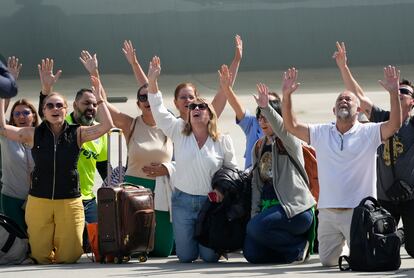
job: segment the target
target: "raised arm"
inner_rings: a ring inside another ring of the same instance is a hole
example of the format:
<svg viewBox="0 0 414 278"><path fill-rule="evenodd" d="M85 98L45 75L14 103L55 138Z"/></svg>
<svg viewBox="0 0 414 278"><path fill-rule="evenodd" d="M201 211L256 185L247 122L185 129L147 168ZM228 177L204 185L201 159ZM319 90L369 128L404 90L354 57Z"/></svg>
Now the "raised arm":
<svg viewBox="0 0 414 278"><path fill-rule="evenodd" d="M384 68L384 80L378 82L389 92L390 96L390 116L389 120L381 124L381 136L382 142L386 140L399 130L402 122L400 101L399 94L399 89L400 71L393 66L389 66Z"/></svg>
<svg viewBox="0 0 414 278"><path fill-rule="evenodd" d="M230 66L231 88L234 84L237 76L238 70L242 57L243 47L243 43L241 38L238 34L235 37L235 54L232 62ZM221 114L224 109L226 104L227 96L225 92L223 90L221 86L219 86L219 89L212 102L212 105L216 112L218 118Z"/></svg>
<svg viewBox="0 0 414 278"><path fill-rule="evenodd" d="M125 138L129 138L131 126L133 121L133 117L131 117L127 114L123 113L113 105L107 102L107 95L101 83L101 97L106 101L106 105L109 111L114 125L122 130L124 134ZM99 78L99 71L97 55L95 54L92 56L87 50L83 50L79 59L86 69L90 75Z"/></svg>
<svg viewBox="0 0 414 278"><path fill-rule="evenodd" d="M161 128L165 135L169 137L175 142L176 139L182 136L182 130L185 124L184 120L176 117L171 114L163 104L162 95L159 91L157 80L161 72L161 66L160 57L154 56L151 61L149 66L148 75L148 100L150 104L152 114L158 127Z"/></svg>
<svg viewBox="0 0 414 278"><path fill-rule="evenodd" d="M5 137L13 141L15 141L29 145L30 147L33 146L34 127L23 127L21 128L6 124L5 113L5 99L0 98L0 135Z"/></svg>
<svg viewBox="0 0 414 278"><path fill-rule="evenodd" d="M103 100L101 92L102 90L102 86L98 78L91 76L92 89L91 89L96 98L98 106L97 115L100 121L98 124L90 126L82 126L78 129L80 130L78 138L79 138L78 143L80 147L84 142L92 141L96 139L108 132L112 127L114 127L110 113L106 105L106 102Z"/></svg>
<svg viewBox="0 0 414 278"><path fill-rule="evenodd" d="M232 88L232 76L227 66L226 65L222 65L220 70L218 71L220 83L220 88L225 94L230 105L234 111L235 112L237 121L241 121L244 117L245 113L245 109L244 107L239 100Z"/></svg>
<svg viewBox="0 0 414 278"><path fill-rule="evenodd" d="M125 40L123 44L123 46L122 50L128 62L131 66L133 70L134 74L139 86L141 86L148 82L148 79L141 66L139 62L136 54L136 50L130 40Z"/></svg>
<svg viewBox="0 0 414 278"><path fill-rule="evenodd" d="M283 74L282 93L283 91L282 110L283 119L286 130L295 136L309 144L310 142L309 127L305 124L298 122L292 108L292 101L291 97L292 93L296 91L300 84L297 82L298 72L295 68L291 68Z"/></svg>
<svg viewBox="0 0 414 278"><path fill-rule="evenodd" d="M16 82L18 78L23 64L19 63L19 58L12 56L13 57L8 57L7 66L8 70L14 78ZM5 100L5 111L7 111L10 101L10 99L8 98L6 99Z"/></svg>
<svg viewBox="0 0 414 278"><path fill-rule="evenodd" d="M61 75L62 71L58 70L54 75L53 71L54 61L55 60L48 58L41 60L41 64L38 64L39 78L40 76L41 86L41 93L38 110L39 115L43 120L43 102L44 96L46 96L52 92L54 84L55 84Z"/></svg>
<svg viewBox="0 0 414 278"><path fill-rule="evenodd" d="M339 69L346 89L356 94L360 101L361 105L362 112L365 113L369 120L371 113L373 103L365 94L363 90L359 84L354 78L350 69L348 66L347 61L346 47L344 42L340 43L336 41L336 47L338 49L334 52L333 56Z"/></svg>
<svg viewBox="0 0 414 278"><path fill-rule="evenodd" d="M14 56L11 57L8 57L7 66L10 73L14 78L17 81L18 78L23 64L19 63L19 58Z"/></svg>
<svg viewBox="0 0 414 278"><path fill-rule="evenodd" d="M98 63L97 55L96 52L93 56L86 50L82 50L80 55L79 59L84 66L85 68L91 76L93 76L99 79L100 78L99 74Z"/></svg>

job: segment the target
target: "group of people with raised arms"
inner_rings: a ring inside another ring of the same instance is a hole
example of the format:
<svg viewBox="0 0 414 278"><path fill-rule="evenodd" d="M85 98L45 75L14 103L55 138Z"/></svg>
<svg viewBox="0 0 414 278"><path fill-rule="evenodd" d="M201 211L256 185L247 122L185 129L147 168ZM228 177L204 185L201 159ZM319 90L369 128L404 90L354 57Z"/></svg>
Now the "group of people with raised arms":
<svg viewBox="0 0 414 278"><path fill-rule="evenodd" d="M401 81L399 70L392 66L384 67L384 78L380 83L390 94L390 112L385 111L373 105L354 78L347 64L345 44L337 43L334 56L346 88L337 98L333 110L337 121L326 124L305 124L298 121L292 107L292 95L299 87L297 70L291 67L283 74L281 90L282 98L262 83L257 84L257 94L253 96L257 104L255 115L244 108L233 89L243 52L243 44L240 36L235 36L235 54L230 66L224 65L219 69L219 88L211 103L201 97L193 83L180 83L175 90L173 99L180 116L176 116L166 109L158 84L161 73L161 59L155 55L150 62L148 73L144 73L131 41L125 41L122 50L134 73L139 88L136 103L141 115L132 117L108 102L99 72L97 55L83 50L79 58L90 76L91 87L79 90L73 104L74 113L67 114L68 105L65 97L52 90L62 71L53 72L53 59L44 59L38 66L42 88L39 104L40 123L35 107L25 99L18 100L12 107L9 121L4 118L9 100L0 99L0 136L3 172L1 198L2 212L11 217L28 232L32 258L38 263L72 263L78 260L85 248L84 222L96 222L97 217L95 197L92 190L96 169L105 179L107 156L105 133L114 126L122 129L128 148L127 170L124 181L151 189L155 194L156 227L154 249L150 256L169 257L174 248L179 261L189 263L201 258L204 262L218 262L221 255L195 241L194 235L198 214L212 189L211 182L214 173L222 167L238 168L231 135L220 133L217 123L228 101L235 114L237 123L246 135L245 168L252 171L251 218L247 226L243 254L250 263L290 263L307 261L315 238L316 207L319 211L318 224L319 255L323 266L336 265L340 255L347 252L353 208L366 196L377 197L377 182L380 200L398 221L402 216L404 229L399 230L399 235L409 254L414 255L412 232L414 221L409 212L413 207L414 196L398 203L389 200L386 193L394 179L389 175L400 175L409 183L414 184L414 174L404 168L413 160L405 156L414 142L414 136L409 135L414 92L411 82ZM320 189L318 204L309 190L302 150L304 142L316 148ZM17 79L21 66L17 58L11 57L8 62L9 72ZM389 138L394 138L391 142L399 148L392 158L389 153ZM358 113L364 113L373 122L363 124L358 121ZM219 203L225 198L221 191L214 190ZM409 161L404 166L399 160ZM396 170L389 170L391 163Z"/></svg>

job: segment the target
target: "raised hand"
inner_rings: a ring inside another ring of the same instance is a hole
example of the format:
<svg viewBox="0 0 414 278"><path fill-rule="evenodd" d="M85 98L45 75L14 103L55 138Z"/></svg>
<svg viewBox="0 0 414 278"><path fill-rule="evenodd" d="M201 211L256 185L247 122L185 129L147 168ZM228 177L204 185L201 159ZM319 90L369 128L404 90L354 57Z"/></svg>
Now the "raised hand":
<svg viewBox="0 0 414 278"><path fill-rule="evenodd" d="M384 70L384 78L383 80L379 80L379 83L390 93L398 93L399 91L400 71L394 66L388 65L390 66L385 67Z"/></svg>
<svg viewBox="0 0 414 278"><path fill-rule="evenodd" d="M242 59L243 49L243 42L240 36L238 35L236 35L235 38L235 59L239 61Z"/></svg>
<svg viewBox="0 0 414 278"><path fill-rule="evenodd" d="M14 78L16 81L18 78L19 74L22 67L22 66L21 62L19 65L19 60L17 57L13 56L12 57L8 57L7 66L10 73Z"/></svg>
<svg viewBox="0 0 414 278"><path fill-rule="evenodd" d="M290 95L295 91L296 91L300 84L300 83L297 82L298 72L299 71L294 68L289 68L287 72L284 72L283 76L282 91L283 95Z"/></svg>
<svg viewBox="0 0 414 278"><path fill-rule="evenodd" d="M160 59L158 56L154 56L151 61L149 66L148 75L148 79L152 81L157 80L157 79L160 75L161 71L161 64Z"/></svg>
<svg viewBox="0 0 414 278"><path fill-rule="evenodd" d="M93 74L95 77L98 71L98 62L96 52L93 56L86 50L82 50L79 58L81 62L84 66L86 70L87 70L89 74Z"/></svg>
<svg viewBox="0 0 414 278"><path fill-rule="evenodd" d="M269 100L269 89L266 85L262 83L258 83L256 86L258 94L257 96L255 95L253 95L255 99L258 106L262 108L264 108L268 106Z"/></svg>
<svg viewBox="0 0 414 278"><path fill-rule="evenodd" d="M138 63L138 60L136 55L136 51L133 46L132 42L129 40L125 40L123 44L122 52L123 52L129 64L133 65L134 63Z"/></svg>
<svg viewBox="0 0 414 278"><path fill-rule="evenodd" d="M99 78L96 77L91 75L90 77L91 85L91 90L92 92L95 96L97 101L101 101L102 99L102 85L99 79Z"/></svg>
<svg viewBox="0 0 414 278"><path fill-rule="evenodd" d="M54 60L49 58L47 58L41 60L41 64L38 64L38 69L41 83L42 87L42 93L46 95L50 93L51 93L52 90L55 83L56 83L60 76L62 72L63 71L59 70L54 74L53 73Z"/></svg>
<svg viewBox="0 0 414 278"><path fill-rule="evenodd" d="M232 85L232 77L227 66L228 65L222 65L220 70L218 72L219 76L220 86L223 90L230 88Z"/></svg>
<svg viewBox="0 0 414 278"><path fill-rule="evenodd" d="M335 51L332 57L336 60L337 66L340 68L345 67L347 64L347 59L345 43L344 42L338 43L340 42L336 42L337 51Z"/></svg>

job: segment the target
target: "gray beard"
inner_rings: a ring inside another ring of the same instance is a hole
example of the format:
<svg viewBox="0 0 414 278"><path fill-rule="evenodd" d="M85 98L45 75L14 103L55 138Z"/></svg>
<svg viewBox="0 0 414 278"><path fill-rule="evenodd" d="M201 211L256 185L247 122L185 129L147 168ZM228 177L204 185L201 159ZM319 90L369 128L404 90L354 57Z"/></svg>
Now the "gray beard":
<svg viewBox="0 0 414 278"><path fill-rule="evenodd" d="M84 126L88 126L92 125L94 121L94 117L90 118L85 117L85 115L81 115L81 117L79 119L79 124L83 125Z"/></svg>
<svg viewBox="0 0 414 278"><path fill-rule="evenodd" d="M346 109L339 109L337 113L337 117L343 120L350 118L351 114L350 116L350 111Z"/></svg>

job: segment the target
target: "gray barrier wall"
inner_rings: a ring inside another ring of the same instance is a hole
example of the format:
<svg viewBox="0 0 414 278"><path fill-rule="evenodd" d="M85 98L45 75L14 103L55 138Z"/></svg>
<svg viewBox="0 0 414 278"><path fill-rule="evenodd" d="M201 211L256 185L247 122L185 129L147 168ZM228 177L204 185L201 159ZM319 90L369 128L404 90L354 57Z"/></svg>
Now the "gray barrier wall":
<svg viewBox="0 0 414 278"><path fill-rule="evenodd" d="M348 46L352 65L408 64L414 62L412 52L414 41L412 33L414 1L402 0L250 0L141 0L0 0L0 24L1 28L0 51L4 56L15 55L20 56L24 64L23 75L37 75L36 65L42 57L53 57L57 67L63 69L66 74L84 74L78 59L81 49L87 49L98 54L101 71L105 73L131 73L121 51L123 39L131 39L135 45L141 60L146 69L150 57L155 54L161 56L164 73L187 73L216 71L220 64L230 62L233 55L233 38L236 33L242 35L245 50L242 70L259 70L282 69L292 65L300 67L317 67L334 66L331 57L336 40L344 40Z"/></svg>

